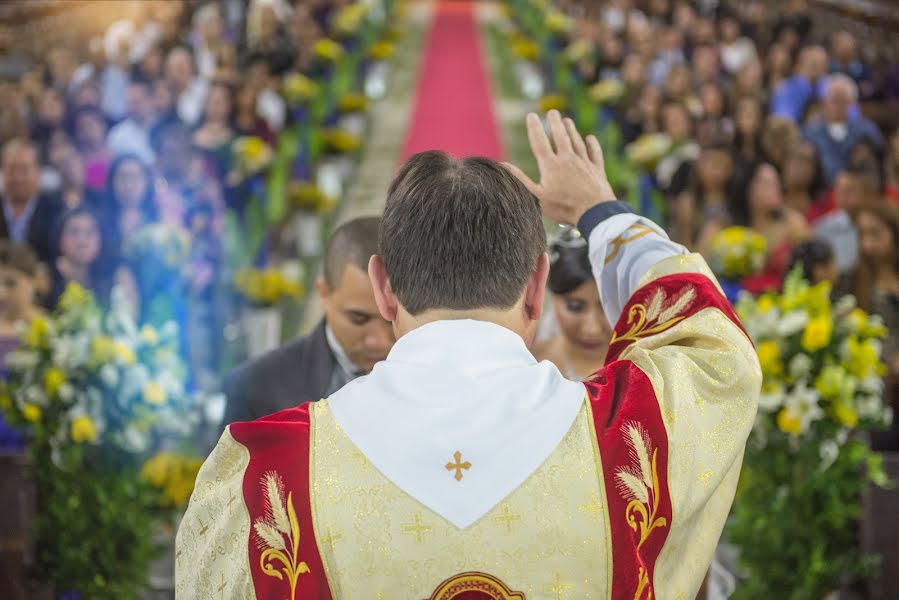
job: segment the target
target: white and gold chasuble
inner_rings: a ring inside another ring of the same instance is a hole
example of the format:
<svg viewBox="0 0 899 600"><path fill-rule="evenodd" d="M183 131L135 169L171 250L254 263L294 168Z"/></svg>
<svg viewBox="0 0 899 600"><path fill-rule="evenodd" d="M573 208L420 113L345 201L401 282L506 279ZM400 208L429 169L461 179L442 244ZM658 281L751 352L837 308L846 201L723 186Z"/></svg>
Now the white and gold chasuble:
<svg viewBox="0 0 899 600"><path fill-rule="evenodd" d="M605 367L586 383L566 382L550 364L533 361L518 336L496 325L469 321L432 323L400 339L386 362L325 401L303 405L251 423L231 424L201 471L192 500L178 533L176 564L177 598L468 600L591 598L692 600L701 584L731 504L746 440L753 422L761 377L754 350L701 258L676 249L651 223L630 214L608 219L590 235L591 256L605 304L620 311ZM613 268L620 280L605 286Z"/></svg>

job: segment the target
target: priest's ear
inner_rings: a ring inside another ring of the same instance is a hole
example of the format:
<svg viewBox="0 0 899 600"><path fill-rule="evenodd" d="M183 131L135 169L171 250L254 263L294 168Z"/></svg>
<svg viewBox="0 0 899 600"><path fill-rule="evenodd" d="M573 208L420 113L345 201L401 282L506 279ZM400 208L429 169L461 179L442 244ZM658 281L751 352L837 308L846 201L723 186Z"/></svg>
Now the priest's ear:
<svg viewBox="0 0 899 600"><path fill-rule="evenodd" d="M382 317L389 322L395 322L399 307L399 303L397 298L392 289L383 260L379 255L373 255L370 259L368 269L369 279L370 277L376 303Z"/></svg>
<svg viewBox="0 0 899 600"><path fill-rule="evenodd" d="M526 320L534 321L538 321L542 316L544 306L546 287L549 271L549 260L547 252L543 252L539 257L536 265L528 281L524 294L524 300L523 304Z"/></svg>

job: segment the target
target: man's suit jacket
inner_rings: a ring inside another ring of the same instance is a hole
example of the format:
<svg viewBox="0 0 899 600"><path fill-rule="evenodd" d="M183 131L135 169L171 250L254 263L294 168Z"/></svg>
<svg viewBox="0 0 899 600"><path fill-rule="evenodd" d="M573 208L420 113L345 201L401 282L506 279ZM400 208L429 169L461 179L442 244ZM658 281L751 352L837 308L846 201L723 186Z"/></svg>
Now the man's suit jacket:
<svg viewBox="0 0 899 600"><path fill-rule="evenodd" d="M337 364L326 338L324 319L311 333L240 366L227 378L224 389L227 401L222 428L233 422L254 420L263 416L310 401L321 400L327 392L332 373Z"/></svg>
<svg viewBox="0 0 899 600"><path fill-rule="evenodd" d="M56 228L60 217L65 210L65 205L59 197L43 194L38 197L34 212L28 225L27 238L27 244L37 255L38 259L46 264L52 264L57 254ZM0 209L0 238L10 239L9 229L4 210ZM0 208L4 200L0 197Z"/></svg>

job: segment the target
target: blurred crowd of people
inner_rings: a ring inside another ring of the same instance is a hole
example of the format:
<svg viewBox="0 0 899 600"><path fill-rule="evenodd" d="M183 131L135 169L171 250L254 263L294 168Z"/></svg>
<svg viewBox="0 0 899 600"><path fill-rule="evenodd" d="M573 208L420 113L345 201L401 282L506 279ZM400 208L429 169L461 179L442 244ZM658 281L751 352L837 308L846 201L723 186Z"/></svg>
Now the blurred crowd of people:
<svg viewBox="0 0 899 600"><path fill-rule="evenodd" d="M611 0L607 2L557 1L574 24L567 43L585 42L595 50L574 66L585 85L615 79L623 84L624 94L606 113L621 132L622 147L648 134L665 134L672 145L650 172L653 190L664 198L664 219L672 239L707 255L714 235L730 225L746 226L764 235L769 253L763 271L742 281L742 288L755 293L779 288L786 274L798 264L812 282L831 281L835 294L853 293L863 309L882 315L891 333L884 352L894 374L899 372L899 129L883 129L865 116L861 106L899 99L899 63L866 59L858 37L847 30L819 31L813 27L813 10L805 0L767 1ZM561 301L556 302L557 321L562 325L575 314L587 319L598 296L589 277L585 243L573 251L571 239L560 239L554 248L556 269L567 275L556 279ZM609 326L595 323L587 333L569 335L569 354L582 354ZM589 298L569 298L573 282L591 286Z"/></svg>
<svg viewBox="0 0 899 600"><path fill-rule="evenodd" d="M181 322L192 373L208 380L194 383L215 385L216 336L223 330L223 314L214 294L221 275L223 215L228 206L240 211L243 191L228 175L233 169L232 144L238 136L254 135L272 144L289 117L280 89L283 74L308 70L313 63L312 49L347 0L214 0L202 2L148 0L134 3L134 17L117 21L79 50L48 43L41 56L12 56L0 69L8 78L0 82L0 140L2 155L0 234L5 240L0 252L4 284L0 289L0 323L12 323L37 308L52 309L67 283L74 280L94 292L100 303L109 303L112 290L118 283L142 321L172 317ZM178 269L176 278L148 276L147 254L129 253L129 246L158 225L188 243L181 257L174 242L159 239L159 263ZM154 298L166 296L171 305L161 312ZM29 294L14 295L26 285Z"/></svg>

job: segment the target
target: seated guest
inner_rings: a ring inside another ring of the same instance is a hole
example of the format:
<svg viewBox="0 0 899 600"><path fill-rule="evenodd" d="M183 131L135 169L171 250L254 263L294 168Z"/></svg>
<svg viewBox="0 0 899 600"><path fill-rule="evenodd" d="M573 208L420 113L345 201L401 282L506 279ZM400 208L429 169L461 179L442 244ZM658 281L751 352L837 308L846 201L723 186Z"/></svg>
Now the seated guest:
<svg viewBox="0 0 899 600"><path fill-rule="evenodd" d="M137 154L146 164L151 164L156 159L149 141L150 130L155 121L155 112L152 100L152 89L149 82L137 79L130 82L126 93L127 107L127 118L114 126L109 132L107 138L107 143L111 151L117 155L132 153Z"/></svg>
<svg viewBox="0 0 899 600"><path fill-rule="evenodd" d="M18 328L21 323L26 323L42 312L36 302L36 295L45 283L45 273L33 252L26 246L18 245L6 240L0 240L0 378L7 374L5 359L7 353L18 346L19 335Z"/></svg>
<svg viewBox="0 0 899 600"><path fill-rule="evenodd" d="M101 260L102 240L99 222L95 215L86 207L78 207L63 214L57 226L58 257L50 266L50 291L48 299L48 306L55 307L60 297L69 283L74 282L92 292L99 303L105 305L109 303L113 286L117 284L123 285L130 300L135 303L136 296L134 285L127 270L111 268L107 261Z"/></svg>
<svg viewBox="0 0 899 600"><path fill-rule="evenodd" d="M822 203L813 223L815 236L831 243L835 251L837 266L840 273L845 275L854 269L858 260L858 234L852 216L856 209L863 204L866 198L876 198L881 196L874 179L864 165L849 164L836 178L832 191Z"/></svg>
<svg viewBox="0 0 899 600"><path fill-rule="evenodd" d="M194 131L192 137L193 144L205 154L213 163L219 176L224 176L228 171L232 160L231 153L231 144L237 134L231 124L233 99L231 90L227 85L215 83L211 87L205 103L203 116L200 124Z"/></svg>
<svg viewBox="0 0 899 600"><path fill-rule="evenodd" d="M85 182L88 187L94 189L101 189L105 185L111 154L106 143L107 131L107 123L105 117L101 111L94 108L86 107L78 111L74 117L73 136L77 148L84 158L85 168Z"/></svg>
<svg viewBox="0 0 899 600"><path fill-rule="evenodd" d="M731 220L729 214L727 184L734 172L734 160L728 145L719 143L709 145L703 148L690 173L690 180L687 190L669 204L669 228L672 239L690 248L704 248L708 246L707 232L727 226Z"/></svg>
<svg viewBox="0 0 899 600"><path fill-rule="evenodd" d="M798 58L793 76L781 81L773 91L770 108L772 114L788 118L795 122L801 122L808 106L820 97L819 88L821 81L827 73L827 54L824 48L820 46L808 46L801 51Z"/></svg>
<svg viewBox="0 0 899 600"><path fill-rule="evenodd" d="M893 374L899 374L899 209L883 199L862 204L854 213L854 221L858 230L859 261L851 279L851 290L861 308L882 317L889 333L884 343L884 359Z"/></svg>
<svg viewBox="0 0 899 600"><path fill-rule="evenodd" d="M788 272L792 272L795 268L800 267L804 278L813 285L827 281L834 285L838 282L839 276L833 247L829 242L819 239L810 239L801 242L794 248L790 258L790 264Z"/></svg>
<svg viewBox="0 0 899 600"><path fill-rule="evenodd" d="M585 379L594 373L602 366L612 333L612 329L604 312L589 260L587 242L575 229L568 229L550 246L550 270L547 285L553 295L554 314L558 329L557 335L535 347L533 353L538 360L547 360L555 364L566 378L577 381Z"/></svg>
<svg viewBox="0 0 899 600"><path fill-rule="evenodd" d="M784 192L785 202L787 206L805 215L811 222L813 212L817 211L823 186L823 180L815 147L806 141L797 141L789 147L784 158L782 170L784 183Z"/></svg>
<svg viewBox="0 0 899 600"><path fill-rule="evenodd" d="M157 220L157 211L155 203L154 178L149 168L137 155L126 154L118 157L110 166L106 194L94 207L95 214L100 216L105 249L113 256L118 256L123 241L142 227Z"/></svg>
<svg viewBox="0 0 899 600"><path fill-rule="evenodd" d="M847 31L839 31L832 36L831 43L831 51L830 72L844 74L851 78L859 88L861 100L871 99L875 88L870 71L860 59L858 44L854 36Z"/></svg>
<svg viewBox="0 0 899 600"><path fill-rule="evenodd" d="M836 176L845 166L854 147L865 140L879 148L883 145L882 135L875 123L860 116L850 119L850 109L856 101L858 92L855 83L847 76L838 74L829 77L823 103L824 121L809 126L805 132L805 137L816 147L824 176L828 184L833 182Z"/></svg>
<svg viewBox="0 0 899 600"><path fill-rule="evenodd" d="M377 362L385 359L394 342L392 326L380 316L367 273L369 258L378 252L380 218L368 217L347 222L334 231L325 253L323 277L316 283L325 317L308 336L292 342L240 367L230 376L225 385L227 404L223 427L235 421L249 421L286 408L327 397L357 377L370 371Z"/></svg>
<svg viewBox="0 0 899 600"><path fill-rule="evenodd" d="M810 233L805 217L797 211L785 205L780 177L776 169L768 163L757 163L742 170L731 180L729 194L731 201L730 211L734 224L748 227L757 231L765 237L768 247L768 259L760 274L744 279L744 288L753 294L777 289L786 274L788 263L794 244L809 237Z"/></svg>
<svg viewBox="0 0 899 600"><path fill-rule="evenodd" d="M41 262L51 263L55 255L53 240L53 228L59 216L65 210L62 201L55 197L40 194L40 168L36 146L27 140L20 138L13 138L3 147L0 168L3 180L3 194L0 198L2 209L0 216L0 238L8 239L16 243L28 245L35 253Z"/></svg>

